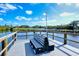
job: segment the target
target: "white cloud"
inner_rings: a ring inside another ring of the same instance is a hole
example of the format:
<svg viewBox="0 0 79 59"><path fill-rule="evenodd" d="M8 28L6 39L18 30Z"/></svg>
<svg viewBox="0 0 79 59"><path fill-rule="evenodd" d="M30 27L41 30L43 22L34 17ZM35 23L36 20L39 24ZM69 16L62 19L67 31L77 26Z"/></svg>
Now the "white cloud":
<svg viewBox="0 0 79 59"><path fill-rule="evenodd" d="M72 3L57 3L57 5L62 6L72 6L74 4Z"/></svg>
<svg viewBox="0 0 79 59"><path fill-rule="evenodd" d="M0 13L6 13L6 10L0 10Z"/></svg>
<svg viewBox="0 0 79 59"><path fill-rule="evenodd" d="M33 19L31 18L27 18L23 16L18 16L14 19L19 20L28 20L28 21Z"/></svg>
<svg viewBox="0 0 79 59"><path fill-rule="evenodd" d="M31 15L32 14L32 10L26 10L26 12L25 10L26 14Z"/></svg>
<svg viewBox="0 0 79 59"><path fill-rule="evenodd" d="M59 15L61 16L70 16L74 15L74 13L64 12Z"/></svg>
<svg viewBox="0 0 79 59"><path fill-rule="evenodd" d="M35 6L41 3L30 3L31 6Z"/></svg>
<svg viewBox="0 0 79 59"><path fill-rule="evenodd" d="M79 3L57 3L57 5L65 7L67 6L67 7L69 6L72 7L70 6L75 7L79 7Z"/></svg>
<svg viewBox="0 0 79 59"><path fill-rule="evenodd" d="M12 22L10 21L4 21L8 24L12 24Z"/></svg>
<svg viewBox="0 0 79 59"><path fill-rule="evenodd" d="M77 6L75 7L79 7L79 3L74 4Z"/></svg>
<svg viewBox="0 0 79 59"><path fill-rule="evenodd" d="M17 6L21 9L23 9L23 7L21 6Z"/></svg>
<svg viewBox="0 0 79 59"><path fill-rule="evenodd" d="M65 4L63 3L57 3L57 5L61 6Z"/></svg>
<svg viewBox="0 0 79 59"><path fill-rule="evenodd" d="M6 3L7 4L0 4L0 8L2 8L4 10L13 10L18 8L10 4Z"/></svg>
<svg viewBox="0 0 79 59"><path fill-rule="evenodd" d="M30 23L34 26L35 25L39 25L46 26L46 21L41 21L43 20L39 21L33 22ZM47 21L47 25L51 25L54 26L58 24L57 21L58 20L52 19L54 20L49 20Z"/></svg>
<svg viewBox="0 0 79 59"><path fill-rule="evenodd" d="M70 22L74 20L70 19L67 19L61 20L51 19L53 20L48 20L47 23L48 27L50 24L51 26L62 25L66 25L70 23ZM46 26L46 21L39 21L35 22L31 22L32 25L39 25Z"/></svg>
<svg viewBox="0 0 79 59"><path fill-rule="evenodd" d="M72 3L65 3L66 6L72 6L74 4Z"/></svg>
<svg viewBox="0 0 79 59"><path fill-rule="evenodd" d="M0 18L0 21L4 21L4 19L2 18Z"/></svg>
<svg viewBox="0 0 79 59"><path fill-rule="evenodd" d="M41 18L36 17L32 19L36 20L39 20Z"/></svg>
<svg viewBox="0 0 79 59"><path fill-rule="evenodd" d="M42 18L42 21L45 21L45 18Z"/></svg>
<svg viewBox="0 0 79 59"><path fill-rule="evenodd" d="M18 25L18 23L16 22L13 23L14 25Z"/></svg>
<svg viewBox="0 0 79 59"><path fill-rule="evenodd" d="M4 9L8 9L7 8L5 4L0 4L0 8Z"/></svg>
<svg viewBox="0 0 79 59"><path fill-rule="evenodd" d="M78 18L79 18L79 14L76 14L75 17Z"/></svg>
<svg viewBox="0 0 79 59"><path fill-rule="evenodd" d="M0 4L0 9L1 7L0 13L5 13L10 10L14 10L18 8L16 7L11 4L6 3L4 4Z"/></svg>
<svg viewBox="0 0 79 59"><path fill-rule="evenodd" d="M9 9L13 10L18 9L16 7L12 5L7 3L6 5L5 3L6 8Z"/></svg>
<svg viewBox="0 0 79 59"><path fill-rule="evenodd" d="M41 3L30 3L30 5L36 5Z"/></svg>
<svg viewBox="0 0 79 59"><path fill-rule="evenodd" d="M44 17L46 14L47 13L43 13Z"/></svg>

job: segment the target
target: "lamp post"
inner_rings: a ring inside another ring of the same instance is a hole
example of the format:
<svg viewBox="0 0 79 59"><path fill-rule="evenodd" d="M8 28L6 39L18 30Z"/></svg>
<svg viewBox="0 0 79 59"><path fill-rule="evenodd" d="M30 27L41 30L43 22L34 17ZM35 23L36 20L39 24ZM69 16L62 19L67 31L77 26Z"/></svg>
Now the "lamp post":
<svg viewBox="0 0 79 59"><path fill-rule="evenodd" d="M45 15L46 23L46 35L48 38L48 34L47 25L47 12L43 13L44 17Z"/></svg>

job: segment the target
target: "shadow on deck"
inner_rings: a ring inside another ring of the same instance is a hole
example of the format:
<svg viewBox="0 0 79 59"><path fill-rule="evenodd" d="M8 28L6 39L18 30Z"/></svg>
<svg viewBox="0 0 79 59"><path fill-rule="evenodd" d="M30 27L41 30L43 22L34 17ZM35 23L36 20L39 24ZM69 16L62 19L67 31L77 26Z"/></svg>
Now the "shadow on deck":
<svg viewBox="0 0 79 59"><path fill-rule="evenodd" d="M44 52L39 54L35 54L33 50L30 46L30 43L26 43L25 46L25 50L26 56L42 56L40 55L45 54L50 53L48 52Z"/></svg>
<svg viewBox="0 0 79 59"><path fill-rule="evenodd" d="M79 49L71 46L69 45L62 45L64 44L56 40L54 40L55 47L54 51L46 52L39 54L35 55L32 48L31 47L29 41L31 39L27 39L19 38L21 39L17 39L14 44L10 49L7 54L7 56L78 56L79 54ZM51 41L53 41L52 38Z"/></svg>
<svg viewBox="0 0 79 59"><path fill-rule="evenodd" d="M26 56L34 56L35 55L32 49L31 48L29 43L25 43L25 50Z"/></svg>

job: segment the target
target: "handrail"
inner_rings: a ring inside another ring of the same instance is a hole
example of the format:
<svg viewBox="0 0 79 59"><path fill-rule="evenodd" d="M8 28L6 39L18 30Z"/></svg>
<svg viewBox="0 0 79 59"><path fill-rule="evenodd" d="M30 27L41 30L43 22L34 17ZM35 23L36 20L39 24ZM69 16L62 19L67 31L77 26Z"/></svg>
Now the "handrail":
<svg viewBox="0 0 79 59"><path fill-rule="evenodd" d="M5 36L1 38L0 39L0 44L2 41L2 52L1 50L0 55L4 56L4 54L5 56L7 52L7 48L16 40L16 35L17 31L15 32L14 32ZM13 37L13 41L12 39L11 41L8 45L8 42L6 41L9 37Z"/></svg>
<svg viewBox="0 0 79 59"><path fill-rule="evenodd" d="M4 41L7 37L8 38L17 33L17 31L11 34L9 34L1 38L0 37L0 42Z"/></svg>
<svg viewBox="0 0 79 59"><path fill-rule="evenodd" d="M50 32L79 32L79 30L71 30L59 29L47 29L49 33ZM42 30L38 29L34 29L30 30L18 30L21 31L28 31L26 32L33 31L44 31L45 33L45 29L40 29Z"/></svg>
<svg viewBox="0 0 79 59"><path fill-rule="evenodd" d="M3 49L0 53L1 56L3 52L15 41L13 40Z"/></svg>
<svg viewBox="0 0 79 59"><path fill-rule="evenodd" d="M2 48L2 51L0 53L1 56L4 53L4 55L6 55L5 53L7 52L5 52L7 49L16 40L15 34L17 34L17 31L7 35L1 38L0 38L0 44L1 42L4 43L2 45L5 48ZM64 41L65 43L64 44L67 44L67 40L69 41L76 42L76 43L79 43L79 42L73 40L70 40L70 39L69 40L67 39L67 33L64 33L64 38L63 37L56 36L52 34L47 34L52 36L57 37L64 39ZM11 42L9 44L6 44L6 41L9 37L13 37L14 36L13 40L11 40ZM54 33L54 32L51 32ZM5 52L5 53L4 52Z"/></svg>
<svg viewBox="0 0 79 59"><path fill-rule="evenodd" d="M57 36L56 35L48 34L48 35L56 37L63 39L65 38ZM79 41L72 40L70 39L66 39L69 41L76 42L74 43L79 43Z"/></svg>

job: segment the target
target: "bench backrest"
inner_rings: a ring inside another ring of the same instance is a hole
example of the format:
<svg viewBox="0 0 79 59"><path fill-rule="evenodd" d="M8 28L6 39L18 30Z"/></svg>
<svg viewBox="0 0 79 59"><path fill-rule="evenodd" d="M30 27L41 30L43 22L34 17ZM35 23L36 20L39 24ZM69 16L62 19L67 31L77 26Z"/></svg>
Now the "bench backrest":
<svg viewBox="0 0 79 59"><path fill-rule="evenodd" d="M35 34L34 37L35 40L45 48L47 48L49 45L48 38L44 36L39 34Z"/></svg>

